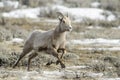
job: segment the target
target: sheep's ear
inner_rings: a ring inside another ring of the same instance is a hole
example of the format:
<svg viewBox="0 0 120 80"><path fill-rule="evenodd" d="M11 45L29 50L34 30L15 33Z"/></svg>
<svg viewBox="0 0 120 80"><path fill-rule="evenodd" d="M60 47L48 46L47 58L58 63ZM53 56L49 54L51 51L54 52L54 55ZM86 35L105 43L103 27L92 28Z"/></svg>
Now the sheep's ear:
<svg viewBox="0 0 120 80"><path fill-rule="evenodd" d="M59 16L59 20L62 21L63 17Z"/></svg>

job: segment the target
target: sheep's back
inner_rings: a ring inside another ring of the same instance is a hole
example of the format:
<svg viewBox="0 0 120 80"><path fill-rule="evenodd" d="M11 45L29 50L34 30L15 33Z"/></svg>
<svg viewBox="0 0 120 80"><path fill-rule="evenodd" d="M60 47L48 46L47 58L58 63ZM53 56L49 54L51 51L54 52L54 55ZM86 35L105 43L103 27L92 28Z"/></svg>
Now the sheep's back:
<svg viewBox="0 0 120 80"><path fill-rule="evenodd" d="M50 31L41 32L37 32L39 31L35 32L36 34L35 33L33 44L34 48L41 48L39 47L43 48L51 46L51 42L53 31L54 30L48 30Z"/></svg>

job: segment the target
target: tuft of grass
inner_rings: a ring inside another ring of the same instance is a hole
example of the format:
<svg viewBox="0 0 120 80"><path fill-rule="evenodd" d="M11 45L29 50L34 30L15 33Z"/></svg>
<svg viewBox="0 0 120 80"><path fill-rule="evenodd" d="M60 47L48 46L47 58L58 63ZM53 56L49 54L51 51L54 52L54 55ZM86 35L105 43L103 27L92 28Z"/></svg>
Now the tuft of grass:
<svg viewBox="0 0 120 80"><path fill-rule="evenodd" d="M8 26L14 26L12 25L16 26L14 25L19 26L27 30L33 29L32 30L35 28L40 28L44 30L47 30L53 28L58 24L54 23L48 22L47 23L43 21L35 21L34 19L26 18L5 18L4 16L4 23ZM2 20L0 20L0 23L2 23Z"/></svg>
<svg viewBox="0 0 120 80"><path fill-rule="evenodd" d="M105 57L104 60L105 61L106 61L112 64L116 70L115 72L117 73L118 77L120 77L120 62L119 58L112 56L107 56L109 57Z"/></svg>
<svg viewBox="0 0 120 80"><path fill-rule="evenodd" d="M92 64L92 67L93 71L98 72L102 72L106 71L107 68L104 62L100 61L98 62L96 62Z"/></svg>
<svg viewBox="0 0 120 80"><path fill-rule="evenodd" d="M113 0L102 0L100 1L101 3L101 8L112 11L120 11L120 7L119 9L120 6L119 2L120 4L120 0L115 0L117 1Z"/></svg>
<svg viewBox="0 0 120 80"><path fill-rule="evenodd" d="M119 26L119 24L120 20L118 19L114 21L109 21L99 20L95 20L88 19L84 20L84 21L80 23L80 25L89 26L96 26L109 27L115 27Z"/></svg>

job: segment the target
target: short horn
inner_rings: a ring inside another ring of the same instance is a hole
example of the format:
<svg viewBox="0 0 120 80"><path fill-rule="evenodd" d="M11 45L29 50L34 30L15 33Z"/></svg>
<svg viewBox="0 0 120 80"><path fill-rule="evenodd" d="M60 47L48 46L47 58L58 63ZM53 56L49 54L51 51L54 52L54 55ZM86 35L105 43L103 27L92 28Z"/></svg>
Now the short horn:
<svg viewBox="0 0 120 80"><path fill-rule="evenodd" d="M58 16L64 17L64 16L61 12L57 12Z"/></svg>

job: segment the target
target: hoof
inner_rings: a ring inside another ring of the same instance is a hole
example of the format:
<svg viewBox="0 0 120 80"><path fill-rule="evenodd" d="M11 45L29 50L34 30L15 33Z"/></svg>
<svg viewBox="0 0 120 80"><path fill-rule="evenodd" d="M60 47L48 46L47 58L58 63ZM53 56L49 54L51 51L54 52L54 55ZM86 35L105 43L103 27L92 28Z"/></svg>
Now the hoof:
<svg viewBox="0 0 120 80"><path fill-rule="evenodd" d="M25 70L29 71L33 71L29 68L31 67L26 67L28 68Z"/></svg>
<svg viewBox="0 0 120 80"><path fill-rule="evenodd" d="M15 68L16 66L17 65L13 65L12 68Z"/></svg>
<svg viewBox="0 0 120 80"><path fill-rule="evenodd" d="M27 71L31 71L33 70L27 69Z"/></svg>
<svg viewBox="0 0 120 80"><path fill-rule="evenodd" d="M57 65L61 62L57 60L56 62L56 66Z"/></svg>
<svg viewBox="0 0 120 80"><path fill-rule="evenodd" d="M49 62L45 65L47 66L51 65L53 62Z"/></svg>
<svg viewBox="0 0 120 80"><path fill-rule="evenodd" d="M12 66L12 68L15 68L15 66Z"/></svg>

